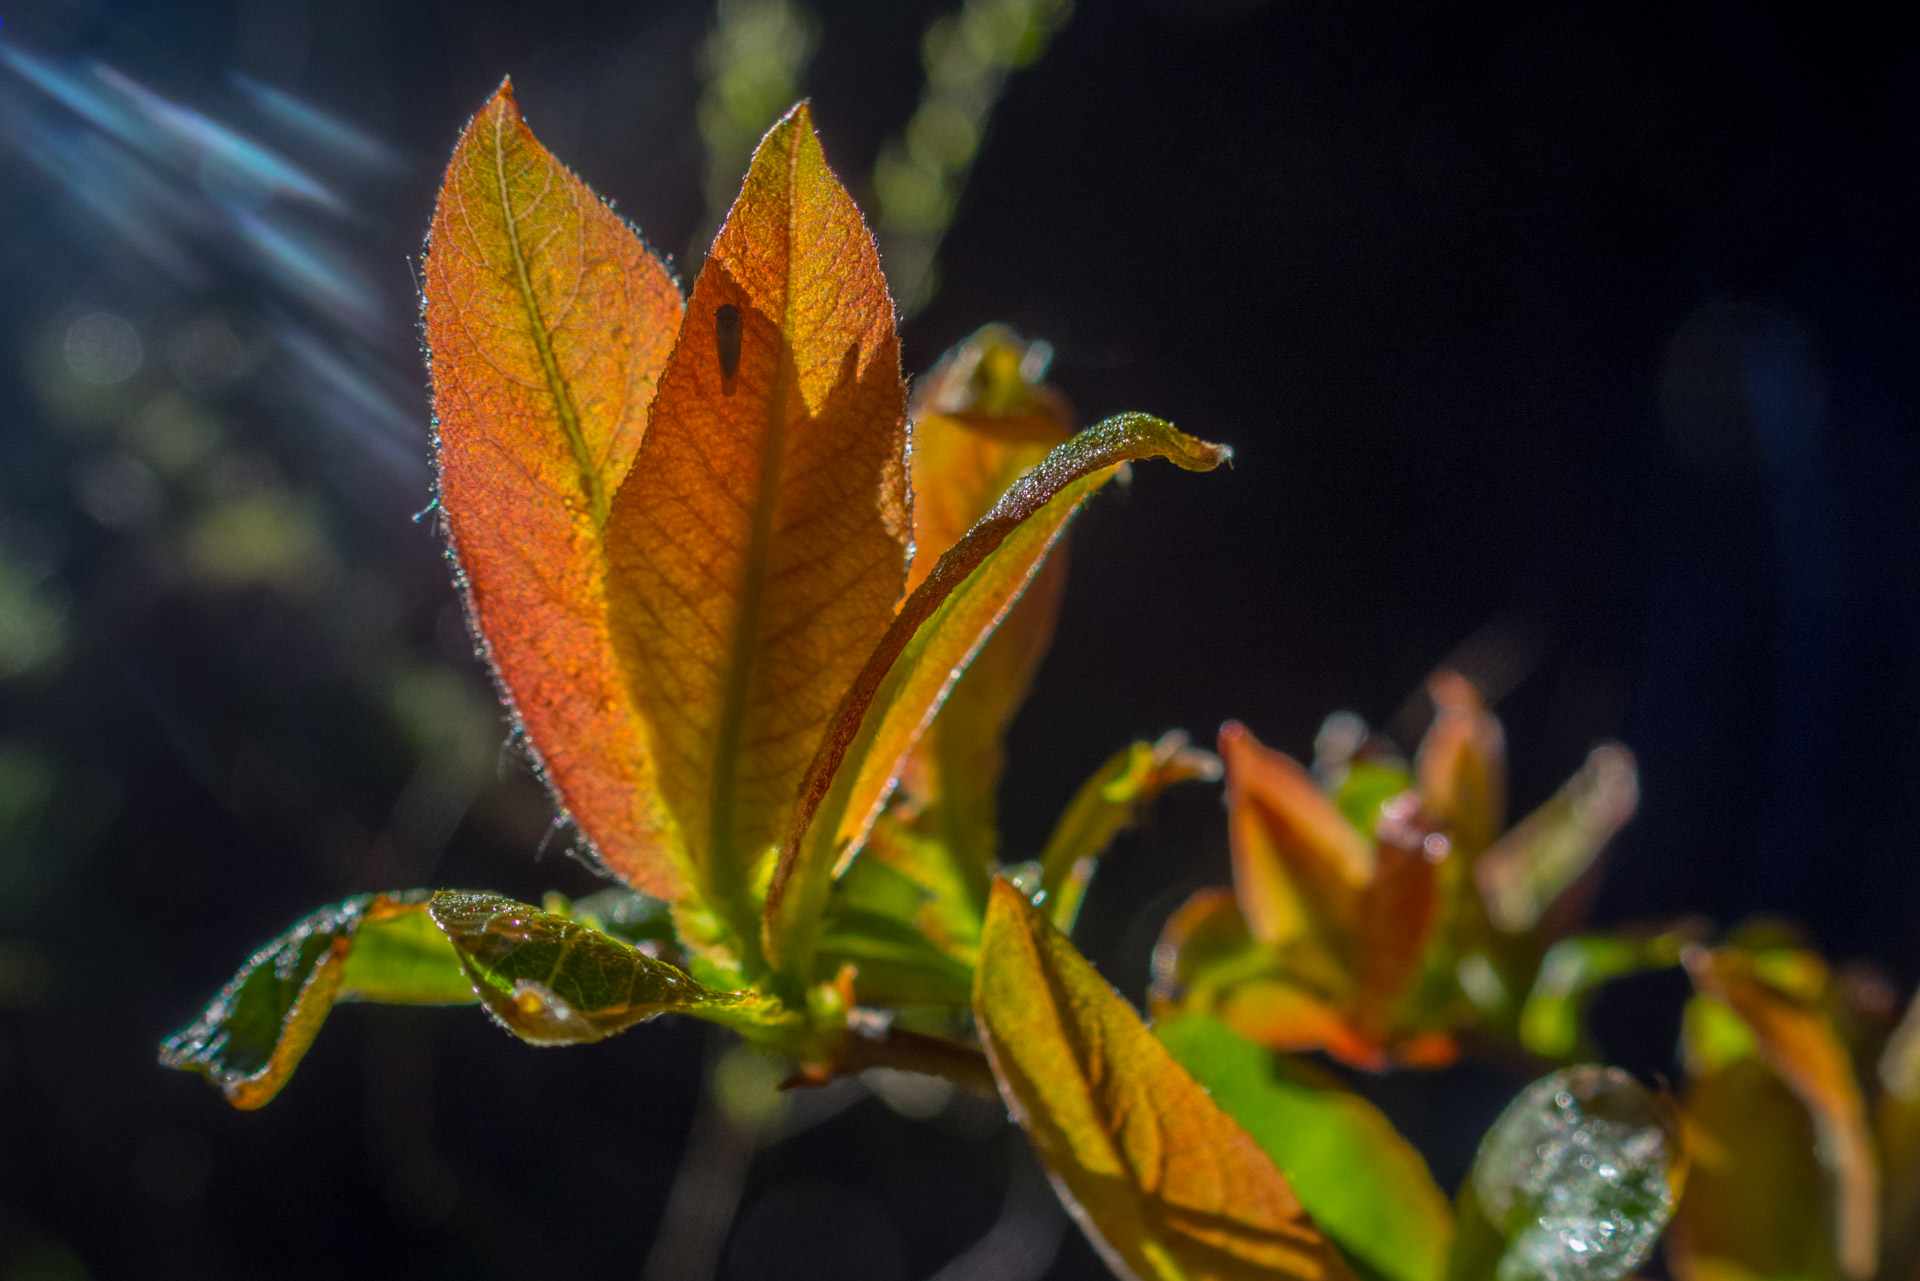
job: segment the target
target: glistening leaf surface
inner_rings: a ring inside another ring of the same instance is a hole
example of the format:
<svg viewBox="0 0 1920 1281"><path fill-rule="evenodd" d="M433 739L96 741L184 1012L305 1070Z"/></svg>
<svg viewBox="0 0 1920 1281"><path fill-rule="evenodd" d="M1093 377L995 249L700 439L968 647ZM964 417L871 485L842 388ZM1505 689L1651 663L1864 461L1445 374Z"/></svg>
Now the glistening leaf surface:
<svg viewBox="0 0 1920 1281"><path fill-rule="evenodd" d="M662 795L685 835L691 858L742 944L755 947L759 929L749 884L752 866L785 835L799 783L842 695L892 620L906 577L910 529L903 391L892 308L871 235L826 162L803 105L769 130L694 288L683 331L661 378L644 444L608 522L609 603L626 678L650 728Z"/></svg>
<svg viewBox="0 0 1920 1281"><path fill-rule="evenodd" d="M1489 1273L1499 1281L1613 1281L1631 1274L1646 1258L1672 1213L1689 1169L1677 1110L1667 1096L1652 1094L1621 1069L1586 1065L1560 1070L1531 1084L1513 1101L1484 1136L1461 1198L1459 1234L1450 1275L1457 1281L1485 1281Z"/></svg>
<svg viewBox="0 0 1920 1281"><path fill-rule="evenodd" d="M1003 1096L1049 1168L1063 1200L1117 1273L1140 1278L1234 1281L1259 1277L1349 1281L1353 1272L1311 1219L1268 1155L1194 1080L1065 938L1008 881L993 884L974 997L977 1026Z"/></svg>
<svg viewBox="0 0 1920 1281"><path fill-rule="evenodd" d="M211 1003L196 1022L161 1045L161 1064L202 1073L239 1109L261 1108L284 1086L337 1000L360 1000L412 1004L465 1004L477 999L452 947L426 915L427 890L402 894L360 896L314 912L255 954Z"/></svg>
<svg viewBox="0 0 1920 1281"><path fill-rule="evenodd" d="M1299 1060L1277 1056L1241 1037L1213 1017L1190 1015L1156 1024L1155 1034L1203 1087L1269 1154L1318 1226L1349 1255L1385 1281L1441 1281L1453 1235L1452 1207L1433 1179L1423 1158L1370 1103L1329 1076Z"/></svg>
<svg viewBox="0 0 1920 1281"><path fill-rule="evenodd" d="M440 500L470 608L503 691L540 757L548 783L607 865L629 882L666 897L682 890L670 818L658 803L645 737L613 656L605 602L606 565L600 542L612 498L641 444L649 401L681 323L682 303L672 278L631 229L539 144L521 118L505 84L470 123L454 152L436 208L425 266L425 328L432 364Z"/></svg>
<svg viewBox="0 0 1920 1281"><path fill-rule="evenodd" d="M813 934L839 862L864 841L908 751L972 656L1023 591L1079 506L1127 461L1160 456L1189 471L1208 471L1230 458L1230 450L1198 440L1144 414L1123 414L1087 429L1057 448L1016 482L972 529L945 554L905 602L853 681L809 768L766 907L768 952L790 975L805 976L812 962Z"/></svg>
<svg viewBox="0 0 1920 1281"><path fill-rule="evenodd" d="M778 1020L779 1010L749 992L725 993L707 989L679 969L571 918L488 893L442 891L429 902L433 919L451 942L472 985L489 1014L506 1030L535 1045L573 1044L601 1040L664 1012L675 1011L747 1028Z"/></svg>

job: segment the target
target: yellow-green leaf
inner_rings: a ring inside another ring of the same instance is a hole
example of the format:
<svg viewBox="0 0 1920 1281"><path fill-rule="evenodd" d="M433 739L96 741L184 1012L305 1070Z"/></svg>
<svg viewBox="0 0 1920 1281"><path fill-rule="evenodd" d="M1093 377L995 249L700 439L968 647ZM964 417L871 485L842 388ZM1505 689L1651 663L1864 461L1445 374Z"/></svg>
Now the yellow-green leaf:
<svg viewBox="0 0 1920 1281"><path fill-rule="evenodd" d="M1350 1281L1352 1270L1310 1217L1269 1156L1189 1075L1066 939L1008 881L994 882L974 996L976 1022L1001 1092L1054 1177L1057 1190L1107 1261L1120 1275L1168 1281L1250 1281L1254 1278Z"/></svg>
<svg viewBox="0 0 1920 1281"><path fill-rule="evenodd" d="M1076 793L1056 825L1040 857L1043 890L1052 920L1063 932L1071 932L1095 866L1115 837L1136 821L1142 808L1168 786L1187 780L1218 780L1223 765L1212 753L1192 748L1184 731L1169 731L1154 743L1137 741L1110 758Z"/></svg>

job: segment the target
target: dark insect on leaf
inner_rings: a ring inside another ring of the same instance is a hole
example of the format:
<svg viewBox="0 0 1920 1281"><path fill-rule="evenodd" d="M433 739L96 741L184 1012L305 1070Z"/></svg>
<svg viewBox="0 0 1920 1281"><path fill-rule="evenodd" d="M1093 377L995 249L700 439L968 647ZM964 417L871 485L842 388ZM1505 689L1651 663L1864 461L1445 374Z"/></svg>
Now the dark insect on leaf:
<svg viewBox="0 0 1920 1281"><path fill-rule="evenodd" d="M723 377L723 389L727 394L731 394L741 355L743 324L739 308L732 304L722 304L715 311L716 344Z"/></svg>

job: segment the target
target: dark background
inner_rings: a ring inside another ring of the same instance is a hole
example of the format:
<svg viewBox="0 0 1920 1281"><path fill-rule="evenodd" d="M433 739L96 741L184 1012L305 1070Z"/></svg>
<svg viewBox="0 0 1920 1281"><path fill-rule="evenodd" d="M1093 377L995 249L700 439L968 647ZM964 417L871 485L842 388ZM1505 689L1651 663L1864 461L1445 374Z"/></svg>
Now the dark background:
<svg viewBox="0 0 1920 1281"><path fill-rule="evenodd" d="M904 331L909 369L994 318L1056 344L1055 376L1087 418L1145 408L1238 450L1233 471L1197 478L1152 464L1082 518L1059 639L1012 737L1006 852L1032 853L1076 783L1130 737L1235 718L1299 755L1325 712L1347 706L1412 740L1424 673L1451 655L1499 679L1519 810L1541 801L1599 738L1619 736L1640 756L1645 803L1614 852L1598 915L1791 913L1837 958L1873 958L1905 989L1920 968L1913 831L1920 802L1920 505L1916 505L1920 52L1906 27L1839 6L1327 4L1290 0L1086 0L1040 62L1010 83L944 250L944 290ZM16 65L0 79L0 610L43 620L44 656L0 686L0 1277L638 1276L697 1100L705 1032L669 1022L568 1052L528 1050L471 1012L342 1008L273 1106L244 1115L152 1055L256 945L317 904L396 883L586 892L592 877L544 841L546 817L461 637L427 503L426 410L410 271L444 158L465 119L506 72L536 132L663 248L688 244L703 216L694 52L713 17L706 3L27 3L0 8L0 39L72 75L94 57L174 101L271 138L226 74L234 66L352 123L391 151L312 155L344 207L288 215L300 241L213 223L141 177ZM760 1157L726 1276L924 1277L994 1219L1016 1141L968 1121L909 1122L871 1099ZM920 31L947 4L818 2L821 47L805 79L829 156L856 190L918 97ZM1138 997L1158 925L1188 891L1227 876L1217 792L1190 788L1114 851L1078 937L1121 990ZM1388 1099L1450 1186L1507 1086L1459 1073ZM141 373L104 391L61 380L61 335L98 310L126 317L147 343ZM1642 1071L1668 1070L1677 993L1654 981L1637 1016L1602 1009L1608 1052ZM812 1213L831 1225L823 1255L782 1237ZM1071 1233L1050 1276L1101 1275ZM210 316L240 347L195 363Z"/></svg>

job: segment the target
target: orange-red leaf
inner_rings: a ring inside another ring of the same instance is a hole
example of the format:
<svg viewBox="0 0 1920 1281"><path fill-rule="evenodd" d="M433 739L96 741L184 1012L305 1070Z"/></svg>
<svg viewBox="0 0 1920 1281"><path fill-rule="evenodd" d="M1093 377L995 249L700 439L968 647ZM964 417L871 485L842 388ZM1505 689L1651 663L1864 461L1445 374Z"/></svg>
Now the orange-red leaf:
<svg viewBox="0 0 1920 1281"><path fill-rule="evenodd" d="M757 933L750 883L753 870L786 831L799 784L842 695L890 623L905 583L910 529L903 391L893 310L871 235L849 196L829 169L804 104L769 131L696 283L681 336L662 375L644 444L608 523L609 603L627 681L652 733L661 793L716 904L749 948Z"/></svg>
<svg viewBox="0 0 1920 1281"><path fill-rule="evenodd" d="M630 228L538 143L520 116L505 84L467 127L454 153L436 209L425 265L425 325L432 366L440 499L470 609L507 700L530 739L558 800L609 867L633 885L667 897L683 888L669 816L658 806L646 740L614 661L604 600L606 568L600 542L610 503L642 440L649 401L680 324L683 303L671 277Z"/></svg>
<svg viewBox="0 0 1920 1281"><path fill-rule="evenodd" d="M1506 812L1506 767L1504 737L1499 721L1488 712L1476 688L1454 671L1440 671L1427 684L1437 714L1416 755L1416 770L1423 801L1462 855L1470 859L1483 851L1504 828Z"/></svg>
<svg viewBox="0 0 1920 1281"><path fill-rule="evenodd" d="M1339 937L1352 929L1361 891L1374 874L1373 846L1317 788L1308 772L1290 757L1265 747L1239 722L1228 722L1219 733L1219 751L1226 768L1226 792L1236 894L1254 939L1271 946L1339 954Z"/></svg>
<svg viewBox="0 0 1920 1281"><path fill-rule="evenodd" d="M1293 1278L1299 1281L1349 1281L1353 1274L1337 1250L1315 1226L1268 1155L1189 1075L1079 953L1010 883L994 882L975 986L975 1017L1002 1095L1047 1164L1064 1201L1115 1271L1124 1276L1188 1281Z"/></svg>

